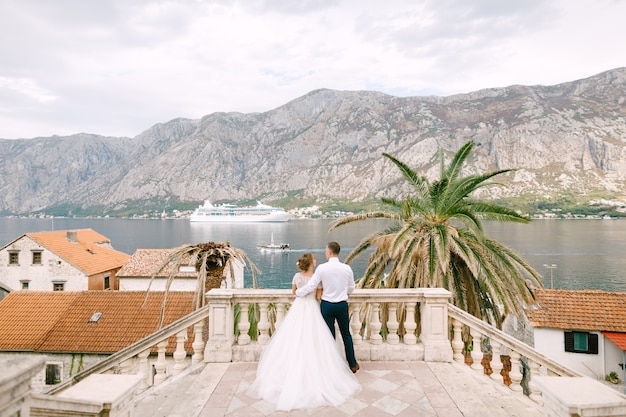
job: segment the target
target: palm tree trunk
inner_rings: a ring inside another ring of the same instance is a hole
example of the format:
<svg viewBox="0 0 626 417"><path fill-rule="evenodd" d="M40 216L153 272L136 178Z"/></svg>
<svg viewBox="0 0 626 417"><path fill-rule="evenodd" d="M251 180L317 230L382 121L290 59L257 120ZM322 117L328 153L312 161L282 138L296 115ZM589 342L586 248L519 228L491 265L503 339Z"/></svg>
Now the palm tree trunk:
<svg viewBox="0 0 626 417"><path fill-rule="evenodd" d="M220 265L216 263L207 263L207 274L205 282L205 293L212 289L216 288L220 288L223 280L224 274L225 265Z"/></svg>

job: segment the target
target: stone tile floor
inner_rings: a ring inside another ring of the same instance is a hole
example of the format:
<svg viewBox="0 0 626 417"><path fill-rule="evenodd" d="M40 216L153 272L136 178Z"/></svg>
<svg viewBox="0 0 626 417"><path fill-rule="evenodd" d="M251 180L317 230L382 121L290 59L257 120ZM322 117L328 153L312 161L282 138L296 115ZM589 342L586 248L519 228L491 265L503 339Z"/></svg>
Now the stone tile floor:
<svg viewBox="0 0 626 417"><path fill-rule="evenodd" d="M543 417L543 408L526 397L482 375L477 375L469 367L454 363L400 362L360 362L361 368L356 375L362 387L361 392L340 406L300 410L278 411L270 403L246 396L245 392L255 377L257 363L206 364L200 371L189 375L149 396L145 396L138 404L135 410L135 416L176 417L183 416L216 417L220 416L235 417L299 416L332 417L352 416L359 417L411 416L470 417L500 416Z"/></svg>

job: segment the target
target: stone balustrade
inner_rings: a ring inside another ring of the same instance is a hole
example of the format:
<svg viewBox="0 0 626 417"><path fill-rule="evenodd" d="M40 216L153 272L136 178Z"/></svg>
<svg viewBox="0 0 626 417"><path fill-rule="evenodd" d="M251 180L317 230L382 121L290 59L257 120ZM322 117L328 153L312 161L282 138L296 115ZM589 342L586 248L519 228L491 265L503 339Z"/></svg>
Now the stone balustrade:
<svg viewBox="0 0 626 417"><path fill-rule="evenodd" d="M361 361L392 361L467 362L466 344L461 336L465 328L474 342L470 352L472 369L501 383L506 383L513 392L523 392L541 404L541 391L532 379L532 375L565 376L580 376L575 372L552 361L525 344L448 303L450 294L447 290L436 288L358 290L350 296L349 304L351 319L350 325L357 357ZM92 374L133 374L139 376L138 394L154 391L167 379L210 362L256 361L273 333L280 325L295 297L290 290L258 289L213 289L206 294L208 305L188 315L89 368L49 390L45 395L52 397L77 384ZM176 348L173 354L166 354L166 348L175 339ZM523 378L521 362L526 364L530 378ZM505 357L510 363L510 370L503 372ZM527 389L522 388L529 379ZM488 351L484 351L483 346L489 346Z"/></svg>
<svg viewBox="0 0 626 417"><path fill-rule="evenodd" d="M463 326L468 328L472 347L469 353L471 357L470 367L476 371L494 380L509 386L512 391L526 394L537 403L542 403L542 397L540 387L535 383L534 376L549 376L578 377L582 375L553 361L535 350L530 346L503 332L483 321L450 304L447 309L453 331L453 336L451 342L454 360L460 363L468 363L464 350L465 344L462 338ZM506 367L508 372L503 372L505 361L508 362ZM529 374L526 378L523 373Z"/></svg>
<svg viewBox="0 0 626 417"><path fill-rule="evenodd" d="M452 361L452 350L448 338L447 307L450 294L447 290L432 288L415 289L378 289L374 290L358 289L350 296L349 305L351 317L350 325L357 359L366 361L405 360ZM210 308L209 317L209 335L204 355L205 361L218 362L243 361L257 361L265 345L278 327L295 297L290 290L221 289L210 291L207 295ZM255 314L257 320L249 320L250 314ZM255 332L249 331L255 323Z"/></svg>
<svg viewBox="0 0 626 417"><path fill-rule="evenodd" d="M81 372L46 391L44 394L51 397L69 389L94 374L118 374L125 375L132 374L140 376L140 382L137 389L138 393L144 392L151 388L155 388L166 380L194 367L203 365L206 329L206 324L209 312L209 306L205 306L174 322L143 339L108 357L96 365ZM175 349L172 355L167 355L166 350L171 339L175 339ZM189 350L185 349L185 345L190 332L194 339Z"/></svg>
<svg viewBox="0 0 626 417"><path fill-rule="evenodd" d="M0 417L29 416L32 403L32 397L30 391L30 379L45 366L45 360L39 359L30 358L25 360L10 360L2 363L2 372L0 375Z"/></svg>

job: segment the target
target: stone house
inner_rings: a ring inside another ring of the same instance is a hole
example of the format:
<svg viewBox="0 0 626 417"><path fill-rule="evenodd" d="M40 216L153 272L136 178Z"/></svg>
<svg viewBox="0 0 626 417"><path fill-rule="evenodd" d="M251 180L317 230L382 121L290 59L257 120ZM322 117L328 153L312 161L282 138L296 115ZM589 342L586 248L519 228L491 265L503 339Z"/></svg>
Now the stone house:
<svg viewBox="0 0 626 417"><path fill-rule="evenodd" d="M45 367L32 378L31 384L34 392L42 392L51 386L59 383L158 330L158 325L164 292L118 291L66 291L62 292L22 290L10 292L0 303L0 363L39 360L45 360ZM163 326L167 325L192 312L193 292L170 292L167 297ZM174 353L176 339L171 338L166 353ZM194 353L190 343L185 343L185 350L190 354ZM148 360L154 363L155 350ZM188 335L188 340L193 340L192 335Z"/></svg>
<svg viewBox="0 0 626 417"><path fill-rule="evenodd" d="M51 231L24 234L0 248L0 284L12 291L23 289L64 291L69 290L118 290L116 273L130 259L129 255L113 249L108 238L91 229L79 229L81 230Z"/></svg>
<svg viewBox="0 0 626 417"><path fill-rule="evenodd" d="M536 289L536 305L526 311L533 329L535 349L551 359L592 378L602 380L611 372L615 372L623 382L624 378L626 358L626 292L608 292L597 290L576 290Z"/></svg>
<svg viewBox="0 0 626 417"><path fill-rule="evenodd" d="M172 265L161 268L164 262L173 249L137 249L124 266L116 274L119 284L119 289L125 291L145 291L149 285L151 290L160 291L165 290L166 282L171 273ZM197 283L197 274L194 266L182 265L169 286L171 291L195 291ZM234 266L235 275L234 279L230 279L230 268L225 268L222 288L244 288L244 266L236 262ZM150 279L157 272L153 280Z"/></svg>

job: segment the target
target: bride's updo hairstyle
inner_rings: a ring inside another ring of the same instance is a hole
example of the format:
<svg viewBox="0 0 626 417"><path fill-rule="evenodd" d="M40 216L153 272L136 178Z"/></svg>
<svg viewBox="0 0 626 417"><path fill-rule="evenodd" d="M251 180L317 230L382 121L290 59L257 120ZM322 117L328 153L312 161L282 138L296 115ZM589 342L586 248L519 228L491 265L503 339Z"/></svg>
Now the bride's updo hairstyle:
<svg viewBox="0 0 626 417"><path fill-rule="evenodd" d="M306 253L302 255L301 255L296 264L299 269L303 271L307 271L312 264L314 259L312 254L310 253Z"/></svg>

